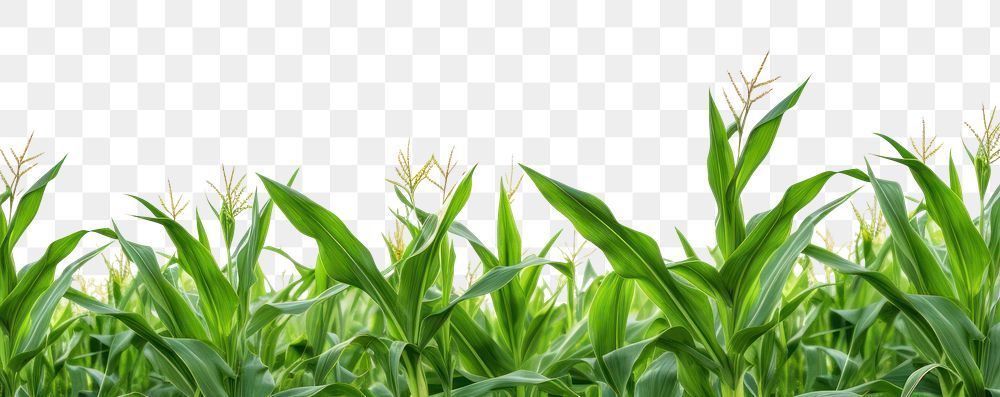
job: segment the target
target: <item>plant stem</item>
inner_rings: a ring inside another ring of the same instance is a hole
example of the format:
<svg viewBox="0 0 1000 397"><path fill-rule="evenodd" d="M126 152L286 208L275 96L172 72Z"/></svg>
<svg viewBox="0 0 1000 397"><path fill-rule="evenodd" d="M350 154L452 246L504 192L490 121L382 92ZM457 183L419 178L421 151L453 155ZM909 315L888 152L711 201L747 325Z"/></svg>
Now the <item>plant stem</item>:
<svg viewBox="0 0 1000 397"><path fill-rule="evenodd" d="M731 380L732 384L726 384L726 382L719 382L723 397L744 397L745 393L745 387L743 381L745 369L742 365L737 363L742 362L742 357L735 356L730 353L731 361L733 364Z"/></svg>
<svg viewBox="0 0 1000 397"><path fill-rule="evenodd" d="M13 396L15 391L14 386L13 377L5 370L0 373L0 390L3 396Z"/></svg>
<svg viewBox="0 0 1000 397"><path fill-rule="evenodd" d="M427 382L423 371L420 365L420 361L419 356L404 353L402 357L404 369L405 369L407 379L407 383L411 397L428 397L429 395Z"/></svg>
<svg viewBox="0 0 1000 397"><path fill-rule="evenodd" d="M726 385L722 385L722 397L744 397L745 393L744 388L741 381L739 384L734 386L730 388L730 387Z"/></svg>
<svg viewBox="0 0 1000 397"><path fill-rule="evenodd" d="M236 275L232 258L232 254L230 244L227 240L226 245L226 251L227 265L226 263L227 276L229 280L232 285L237 285Z"/></svg>
<svg viewBox="0 0 1000 397"><path fill-rule="evenodd" d="M571 264L570 268L571 270L571 276L567 280L568 285L567 286L567 322L566 329L568 330L572 329L573 325L576 320L576 305L575 298L577 294L575 279L575 264Z"/></svg>
<svg viewBox="0 0 1000 397"><path fill-rule="evenodd" d="M985 199L981 193L980 197L981 197L980 201L979 210L979 231L981 236L985 237L985 212L983 199Z"/></svg>

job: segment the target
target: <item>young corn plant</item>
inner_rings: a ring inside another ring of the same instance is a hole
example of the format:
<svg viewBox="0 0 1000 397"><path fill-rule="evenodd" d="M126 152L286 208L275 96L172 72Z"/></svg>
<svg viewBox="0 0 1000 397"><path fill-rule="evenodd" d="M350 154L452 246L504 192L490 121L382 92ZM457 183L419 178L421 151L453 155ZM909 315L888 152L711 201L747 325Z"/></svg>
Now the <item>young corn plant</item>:
<svg viewBox="0 0 1000 397"><path fill-rule="evenodd" d="M688 258L678 261L664 260L656 241L644 234L621 224L606 205L596 197L551 179L526 166L522 167L548 202L570 220L579 233L603 252L621 281L609 282L607 288L621 289L623 284L635 283L660 310L666 321L665 329L658 337L639 345L623 345L621 336L629 315L626 302L605 303L617 310L600 310L599 327L590 331L597 363L616 395L633 395L636 391L631 365L650 343L671 351L677 359L677 377L686 395L742 396L769 388L770 379L749 371L753 357L773 354L760 349L775 345L762 339L791 314L821 285L809 285L786 291L786 284L797 259L810 242L816 223L851 196L846 195L823 206L811 214L792 232L793 217L812 201L831 177L841 173L864 181L868 178L858 170L828 171L792 185L774 208L745 220L740 195L755 171L768 154L784 114L795 105L805 87L803 83L759 120L746 134L746 141L735 158L729 141L735 133L740 141L748 123L749 110L733 111L736 118L728 129L724 124L713 99L709 97L710 148L708 158L709 181L717 206L717 246L713 251L714 264L701 260L692 249L687 251ZM747 108L761 97L753 97L751 89L760 89L762 84L755 78L745 80L745 91L740 93L740 99Z"/></svg>

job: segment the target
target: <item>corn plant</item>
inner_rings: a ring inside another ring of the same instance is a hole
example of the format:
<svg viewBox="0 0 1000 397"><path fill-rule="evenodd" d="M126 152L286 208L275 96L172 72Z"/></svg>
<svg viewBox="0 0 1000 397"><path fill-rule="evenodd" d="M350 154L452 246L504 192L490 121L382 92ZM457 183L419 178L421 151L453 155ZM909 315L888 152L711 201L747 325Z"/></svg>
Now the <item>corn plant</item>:
<svg viewBox="0 0 1000 397"><path fill-rule="evenodd" d="M718 244L712 253L715 264L703 261L690 249L687 258L679 261L664 260L654 239L620 223L608 207L596 197L563 184L527 167L523 168L549 203L570 220L581 234L604 252L616 273L629 282L635 282L667 319L669 326L659 337L657 344L675 353L679 362L679 378L686 394L744 396L748 389L770 390L768 376L753 377L748 371L751 357L771 356L773 352L760 349L768 343L758 343L810 296L818 286L803 285L786 293L785 286L797 258L810 242L816 223L849 198L849 194L831 202L811 214L792 232L793 217L815 198L827 181L836 174L845 174L863 180L868 178L857 170L824 172L791 186L774 208L749 219L744 218L740 196L754 172L765 158L773 142L783 115L796 103L804 88L802 84L766 114L747 132L745 144L735 159L729 141L735 133L742 142L747 110L738 113L731 104L735 119L729 128L725 127L713 99L709 98L710 151L708 157L709 182L718 208L716 235ZM610 329L596 329L591 334L597 360L609 383L618 395L632 395L633 387L629 382L630 369L612 367L632 360L608 360L623 349L641 351L630 345L622 346L621 334L628 315L626 302L610 303L620 310L604 311L600 323L612 325ZM767 83L744 77L745 91L736 91L747 109L756 99L753 90ZM621 288L623 281L610 283L608 288Z"/></svg>
<svg viewBox="0 0 1000 397"><path fill-rule="evenodd" d="M538 385L546 390L573 394L563 382L530 371L516 370L452 390L454 371L451 352L452 338L465 336L462 328L453 330L449 325L453 314L461 311L461 303L492 293L503 294L504 288L520 286L518 276L522 270L552 262L536 256L521 257L519 249L491 267L462 294L451 294L454 271L454 256L450 253L453 248L448 235L451 230L464 231L454 220L470 196L474 166L452 190L447 190L442 210L434 214L413 210L418 219L417 224L406 224L413 237L386 271L380 271L366 247L353 236L338 217L298 192L265 177L261 178L272 200L300 232L316 240L319 247L319 267L332 279L362 291L375 303L384 319L384 332L380 335L357 335L332 348L335 356L348 345L362 344L384 365L386 388L396 395L427 396L433 389L454 395L477 395L495 389L521 385ZM518 339L511 331L506 340L517 357L523 356ZM408 172L404 172L409 182L413 181ZM517 321L512 319L503 319L504 323ZM395 368L401 369L403 376L396 372ZM428 376L428 366L434 376Z"/></svg>
<svg viewBox="0 0 1000 397"><path fill-rule="evenodd" d="M882 310L901 314L902 320L896 325L919 356L914 360L924 364L909 377L905 391L911 391L921 384L939 394L947 396L983 396L996 393L1000 387L1000 356L995 348L998 333L996 310L998 291L996 282L1000 245L1000 213L998 191L986 197L990 176L990 164L995 161L996 125L983 109L984 131L976 135L979 146L975 153L967 151L976 171L976 189L979 200L978 216L969 213L962 199L962 185L953 160L949 165L949 182L945 182L925 164L934 145L914 145L915 154L888 136L879 135L894 148L899 157L883 157L907 168L923 193L923 198L913 210L907 210L906 201L899 183L877 178L869 167L868 172L879 204L883 210L891 234L882 250L891 252L891 259L905 276L906 284L896 283L879 270L886 255L881 255L870 265L860 265L814 245L806 249L806 254L840 272L862 278L882 294L888 303Z"/></svg>
<svg viewBox="0 0 1000 397"><path fill-rule="evenodd" d="M245 176L223 166L220 181L209 183L208 218L168 184L159 201L134 196L143 213L136 219L158 225L170 240L165 248L145 244L110 221L107 228L77 231L50 243L42 255L27 264L15 263L14 249L38 212L44 192L63 166L61 160L29 186L25 179L40 158L27 148L1 152L0 252L0 396L138 396L355 397L740 396L1000 396L1000 284L1000 188L990 192L991 167L1000 157L1000 123L983 107L981 127L968 124L977 146L963 151L976 172L969 196L979 199L967 208L956 159L949 158L947 175L938 176L927 163L943 146L925 131L907 147L881 134L897 155L883 159L907 169L923 196L907 197L900 183L880 178L871 168L822 172L792 185L770 209L747 217L743 193L771 149L784 115L795 106L807 84L801 84L753 123L751 118L777 78L762 77L764 64L753 74L730 74L725 96L726 122L712 95L708 95L708 180L716 207L715 242L694 243L677 230L682 257L665 259L659 241L622 223L597 196L575 189L522 164L498 180L494 241L485 241L459 220L472 192L475 164L462 171L453 153L416 162L408 148L399 152L395 174L387 180L398 200L388 212L392 225L381 241L361 242L339 216L294 188L297 172L285 181ZM858 227L846 246L816 232L824 218L853 199L855 190L826 203L813 203L830 179L839 175L865 182L875 192L873 203L852 203ZM514 206L522 186L519 169L575 230L558 231L543 241L525 241ZM267 240L272 218L281 216L319 248L315 260L308 261ZM285 262L293 272L274 282L263 274L263 258ZM80 276L77 270L101 257L109 275L104 281ZM599 275L588 255L594 250L602 252L612 270ZM382 266L368 247L381 244L388 254ZM79 248L88 233L101 241L91 250ZM429 190L441 198L437 209L423 201ZM458 280L461 266L468 266L467 283ZM469 263L459 263L461 249L470 251Z"/></svg>
<svg viewBox="0 0 1000 397"><path fill-rule="evenodd" d="M56 313L62 295L70 286L75 272L86 262L100 253L104 247L91 251L69 264L57 278L55 274L56 267L70 255L88 231L74 232L51 243L42 255L34 261L18 269L13 256L13 250L38 212L46 188L59 172L64 160L60 160L26 189L25 176L37 165L36 161L40 154L30 154L31 137L22 151L1 152L7 168L1 175L6 189L0 196L0 206L7 204L9 216L0 209L0 234L4 235L0 243L0 328L4 332L0 336L0 395L45 395L54 392L61 363L57 357L46 354L49 347L60 344L61 338L81 316Z"/></svg>

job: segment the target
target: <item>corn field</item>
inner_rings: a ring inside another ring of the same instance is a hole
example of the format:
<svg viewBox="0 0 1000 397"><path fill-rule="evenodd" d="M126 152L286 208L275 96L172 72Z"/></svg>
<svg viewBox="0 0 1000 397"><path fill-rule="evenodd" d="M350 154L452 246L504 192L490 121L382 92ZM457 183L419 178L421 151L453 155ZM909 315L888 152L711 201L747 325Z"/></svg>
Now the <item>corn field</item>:
<svg viewBox="0 0 1000 397"><path fill-rule="evenodd" d="M498 183L495 241L484 241L457 219L471 195L476 166L463 170L450 159L417 161L401 150L396 176L387 182L398 199L389 212L398 226L379 241L360 241L337 215L296 190L294 181L224 172L221 183L210 185L212 214L194 212L194 228L187 228L176 220L189 204L170 189L162 198L133 197L147 211L138 218L162 228L171 243L167 248L144 245L109 221L107 228L77 231L50 243L42 255L29 263L16 263L12 253L37 214L48 185L56 180L62 161L42 173L31 171L38 158L27 149L5 153L4 190L0 203L0 396L204 396L208 397L407 396L953 396L1000 395L1000 314L997 307L1000 260L1000 190L990 191L991 166L1000 156L1000 125L984 107L982 126L968 126L978 143L951 160L948 175L938 175L926 163L941 147L925 134L905 144L880 134L890 150L879 157L908 172L921 191L903 193L901 182L879 178L867 164L855 169L826 171L791 185L769 211L747 215L740 196L770 151L785 113L791 111L807 84L802 83L754 123L750 110L771 88L758 74L752 78L739 74L725 90L724 103L708 95L708 179L716 207L715 240L690 242L680 231L675 241L658 241L621 223L601 200L523 165ZM548 241L524 243L510 203L531 184L569 222L586 243L564 251L553 249L558 233ZM826 203L813 202L832 178L855 179L876 196L868 211L856 211L860 225L849 247L834 246L816 235L825 216L852 199L853 192ZM268 229L279 216L319 247L315 263L306 263L268 242ZM267 255L293 264L297 275L280 289L269 284L258 262ZM456 288L456 250L471 250L480 269L464 288ZM104 284L81 284L74 275L86 263L104 258L110 273ZM441 208L418 208L415 197L422 188L440 191ZM611 271L599 275L586 257L590 249L600 250ZM380 267L367 247L385 244L390 263ZM964 160L974 165L976 180L960 180L956 164ZM660 248L680 241L685 257L664 258ZM979 202L966 204L961 197L966 188L978 194ZM206 222L218 222L220 236L207 233ZM546 284L542 273L559 275L557 285ZM709 255L700 256L693 246L710 246ZM102 241L102 246L85 248L81 241Z"/></svg>

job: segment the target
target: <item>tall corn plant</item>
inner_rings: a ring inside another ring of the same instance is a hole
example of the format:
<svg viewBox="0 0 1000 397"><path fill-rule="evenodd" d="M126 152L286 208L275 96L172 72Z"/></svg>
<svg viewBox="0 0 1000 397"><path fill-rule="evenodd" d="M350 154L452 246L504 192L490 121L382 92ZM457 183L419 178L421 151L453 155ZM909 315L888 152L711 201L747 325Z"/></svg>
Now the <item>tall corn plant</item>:
<svg viewBox="0 0 1000 397"><path fill-rule="evenodd" d="M663 332L658 344L674 352L679 358L680 381L689 395L743 396L748 392L748 350L801 304L814 289L807 288L791 296L782 293L796 259L810 241L816 223L849 198L850 193L811 213L793 233L793 217L815 198L827 181L836 174L844 174L863 180L868 178L857 170L824 172L791 186L773 209L745 220L740 196L754 172L769 152L784 114L795 105L805 87L804 82L750 128L736 158L729 140L736 134L742 143L748 110L732 112L738 117L729 129L725 127L713 98L708 97L710 148L708 158L709 181L718 209L716 233L718 246L714 251L715 265L705 262L689 251L689 258L678 262L664 260L656 241L642 233L622 225L607 206L596 197L563 184L527 167L522 166L547 201L571 221L580 234L602 250L617 274L635 283L660 309L672 327ZM617 310L604 311L598 321L616 329L590 333L598 362L606 373L629 374L630 368L612 368L632 360L608 362L621 347L621 327L628 314L620 302ZM755 76L740 94L747 108L753 102L752 89L761 87ZM632 389L624 375L619 377L615 390L619 395L631 395ZM717 379L714 386L707 383L710 373ZM756 384L766 383L769 379L755 379Z"/></svg>
<svg viewBox="0 0 1000 397"><path fill-rule="evenodd" d="M969 213L962 199L963 188L953 161L949 164L949 175L947 183L925 164L927 147L918 147L915 154L888 136L879 134L897 153L899 157L883 157L907 168L924 195L923 200L912 211L908 209L899 183L877 178L869 167L868 172L879 204L883 209L891 234L889 245L893 258L905 276L909 286L901 286L876 269L859 265L816 246L805 249L809 256L844 274L853 275L863 279L882 294L893 308L903 315L905 320L901 329L926 364L911 376L908 385L929 384L937 393L947 396L983 396L1000 394L1000 320L997 316L998 286L997 281L1000 247L1000 190L986 196L991 172L990 164L996 160L997 129L992 117L987 120L984 108L984 132L977 136L980 145L975 153L968 154L976 169L976 192L979 198L978 216ZM936 384L924 380L931 371L937 380Z"/></svg>
<svg viewBox="0 0 1000 397"><path fill-rule="evenodd" d="M53 326L52 321L60 299L70 286L74 273L87 261L100 253L104 246L85 254L68 265L59 276L55 275L56 267L71 254L88 231L74 232L51 243L40 257L17 270L12 251L38 212L46 187L55 178L62 166L64 158L25 189L25 176L35 165L39 154L29 154L31 137L23 150L19 153L12 150L2 155L8 169L2 174L5 189L0 195L0 273L0 394L10 396L17 394L27 396L46 395L51 392L50 386L62 375L57 371L46 370L56 358L47 355L46 349L55 342L78 320L80 316L60 316L61 321Z"/></svg>

